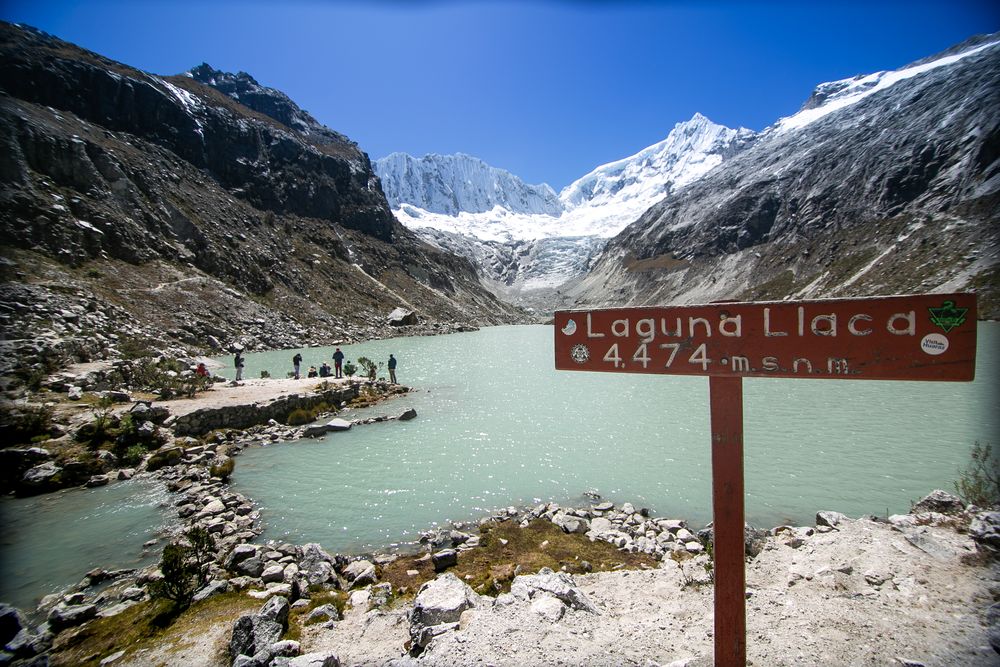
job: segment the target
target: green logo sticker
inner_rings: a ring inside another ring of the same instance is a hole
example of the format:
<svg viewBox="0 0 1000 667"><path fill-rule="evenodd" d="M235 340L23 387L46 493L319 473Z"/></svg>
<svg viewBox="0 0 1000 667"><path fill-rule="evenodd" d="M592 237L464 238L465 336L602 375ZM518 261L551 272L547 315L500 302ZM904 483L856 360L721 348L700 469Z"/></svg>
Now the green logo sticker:
<svg viewBox="0 0 1000 667"><path fill-rule="evenodd" d="M935 325L941 328L947 333L964 323L966 319L967 308L957 308L953 301L947 300L939 307L935 308L928 308L930 315L930 321Z"/></svg>

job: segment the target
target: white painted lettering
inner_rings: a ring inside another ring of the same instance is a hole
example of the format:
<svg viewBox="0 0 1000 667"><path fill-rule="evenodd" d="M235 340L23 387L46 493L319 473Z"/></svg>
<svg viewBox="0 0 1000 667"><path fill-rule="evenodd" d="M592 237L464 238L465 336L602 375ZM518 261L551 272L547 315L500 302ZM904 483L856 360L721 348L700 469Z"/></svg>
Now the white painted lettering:
<svg viewBox="0 0 1000 667"><path fill-rule="evenodd" d="M814 317L811 322L811 330L814 335L818 335L834 337L836 336L836 314L831 314L827 315L819 315ZM822 328L819 326L821 322L827 322L827 328Z"/></svg>
<svg viewBox="0 0 1000 667"><path fill-rule="evenodd" d="M831 374L848 374L849 370L848 360L845 358L835 358L831 357L827 359L827 371Z"/></svg>
<svg viewBox="0 0 1000 667"><path fill-rule="evenodd" d="M602 360L613 363L614 367L618 368L621 363L620 355L617 342L608 349Z"/></svg>
<svg viewBox="0 0 1000 667"><path fill-rule="evenodd" d="M872 329L858 329L856 325L857 321L865 321L872 322L872 317L866 314L855 314L850 320L848 324L848 329L851 334L857 336L864 336L872 333Z"/></svg>
<svg viewBox="0 0 1000 667"><path fill-rule="evenodd" d="M733 317L722 314L719 326L719 331L721 335L729 337L741 337L742 328L741 327L741 314Z"/></svg>
<svg viewBox="0 0 1000 667"><path fill-rule="evenodd" d="M764 371L775 371L779 370L777 358L772 356L768 356L763 358L762 362Z"/></svg>
<svg viewBox="0 0 1000 667"><path fill-rule="evenodd" d="M688 362L694 364L701 364L702 371L707 371L708 365L712 362L707 356L707 345L702 342L695 350L689 358Z"/></svg>
<svg viewBox="0 0 1000 667"><path fill-rule="evenodd" d="M661 318L660 323L660 329L664 336L673 336L680 337L682 334L681 318L675 318L675 330L673 333L668 330L667 318Z"/></svg>
<svg viewBox="0 0 1000 667"><path fill-rule="evenodd" d="M798 336L800 337L804 336L805 308L801 306L797 308L798 318Z"/></svg>
<svg viewBox="0 0 1000 667"><path fill-rule="evenodd" d="M787 336L787 332L779 331L771 331L770 314L770 308L766 307L764 309L764 331L766 337Z"/></svg>
<svg viewBox="0 0 1000 667"><path fill-rule="evenodd" d="M587 327L587 338L598 338L606 336L604 333L597 333L593 332L592 327L592 315L588 312L586 317Z"/></svg>
<svg viewBox="0 0 1000 667"><path fill-rule="evenodd" d="M612 335L619 337L627 337L629 334L629 319L620 319L614 321L611 326Z"/></svg>
<svg viewBox="0 0 1000 667"><path fill-rule="evenodd" d="M658 346L662 349L670 349L671 351L669 356L665 364L664 368L669 368L671 365L681 345L680 343L665 343Z"/></svg>
<svg viewBox="0 0 1000 667"><path fill-rule="evenodd" d="M635 362L641 363L643 368L647 368L650 358L648 355L646 342L640 345L639 345L631 359Z"/></svg>
<svg viewBox="0 0 1000 667"><path fill-rule="evenodd" d="M655 336L655 320L651 318L637 321L635 330L637 335L639 336L643 343L648 343L653 341Z"/></svg>
<svg viewBox="0 0 1000 667"><path fill-rule="evenodd" d="M907 313L897 313L891 316L888 321L887 326L889 332L896 335L915 335L915 312L911 310ZM896 321L900 319L907 320L907 326L904 330L896 328Z"/></svg>
<svg viewBox="0 0 1000 667"><path fill-rule="evenodd" d="M711 329L709 321L703 318L699 318L689 317L689 337L695 337L695 326L699 324L703 325L705 333L705 337L711 337Z"/></svg>
<svg viewBox="0 0 1000 667"><path fill-rule="evenodd" d="M811 363L808 359L802 358L796 358L793 362L793 373L798 373L798 370L800 362L805 364L808 373L812 373L812 367Z"/></svg>
<svg viewBox="0 0 1000 667"><path fill-rule="evenodd" d="M750 372L750 365L748 357L738 356L733 356L731 359L731 370L734 372Z"/></svg>

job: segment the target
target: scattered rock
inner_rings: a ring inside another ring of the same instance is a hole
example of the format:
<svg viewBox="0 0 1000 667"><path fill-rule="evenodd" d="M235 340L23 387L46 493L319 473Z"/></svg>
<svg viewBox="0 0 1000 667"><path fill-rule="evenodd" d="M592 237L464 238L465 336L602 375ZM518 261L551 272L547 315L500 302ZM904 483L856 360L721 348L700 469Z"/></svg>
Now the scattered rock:
<svg viewBox="0 0 1000 667"><path fill-rule="evenodd" d="M935 512L948 515L960 514L964 512L965 506L961 499L954 495L939 489L935 489L912 507L910 514L916 514L924 512Z"/></svg>

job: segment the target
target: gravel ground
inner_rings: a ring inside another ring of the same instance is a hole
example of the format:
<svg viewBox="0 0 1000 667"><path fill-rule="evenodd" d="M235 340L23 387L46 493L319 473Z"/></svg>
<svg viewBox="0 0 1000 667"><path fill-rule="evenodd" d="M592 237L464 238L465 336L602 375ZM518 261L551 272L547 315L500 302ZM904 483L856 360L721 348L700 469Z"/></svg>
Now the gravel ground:
<svg viewBox="0 0 1000 667"><path fill-rule="evenodd" d="M902 533L885 524L860 519L840 525L839 530L805 537L796 549L791 534L769 538L766 548L747 568L747 647L748 665L870 665L983 666L1000 664L986 637L985 611L1000 593L1000 564L966 564L974 550L971 539L946 527L920 527L919 549ZM401 665L642 665L712 665L713 643L713 602L711 585L684 584L705 574L698 559L680 566L669 559L657 570L604 573L576 577L577 584L602 612L598 615L568 609L559 621L546 621L524 600L505 605L487 603L463 615L461 629L436 637L419 659L404 658L408 605L385 612L357 607L332 628L309 626L303 636L302 651L335 650L344 665L382 665L396 658Z"/></svg>

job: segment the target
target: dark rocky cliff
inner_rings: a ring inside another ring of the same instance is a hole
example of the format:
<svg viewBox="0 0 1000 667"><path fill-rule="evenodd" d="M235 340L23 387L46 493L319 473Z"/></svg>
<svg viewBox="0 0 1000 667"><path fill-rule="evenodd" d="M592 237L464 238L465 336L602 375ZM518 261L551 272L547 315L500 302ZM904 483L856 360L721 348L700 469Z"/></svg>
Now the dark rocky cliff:
<svg viewBox="0 0 1000 667"><path fill-rule="evenodd" d="M980 294L980 312L986 317L1000 317L1000 113L1000 46L995 45L963 58L899 81L799 128L782 128L780 123L761 134L755 144L686 188L662 201L610 242L589 276L572 290L579 304L641 304L743 299L872 295L975 288ZM803 108L818 108L834 95L874 88L877 78L868 77L822 85ZM998 35L978 38L945 53L957 53L1000 40Z"/></svg>
<svg viewBox="0 0 1000 667"><path fill-rule="evenodd" d="M70 348L98 353L104 347L121 343L117 334L124 319L145 337L198 350L241 339L250 347L285 346L388 334L384 316L399 305L417 310L428 324L508 322L522 315L483 290L470 263L424 244L395 221L367 156L351 140L319 124L283 94L261 86L246 74L229 75L202 65L186 75L158 78L26 27L0 23L0 272L0 315L7 352L40 333L77 341ZM55 302L106 311L99 331L86 331L74 320L43 332L31 328L58 320L45 312Z"/></svg>

